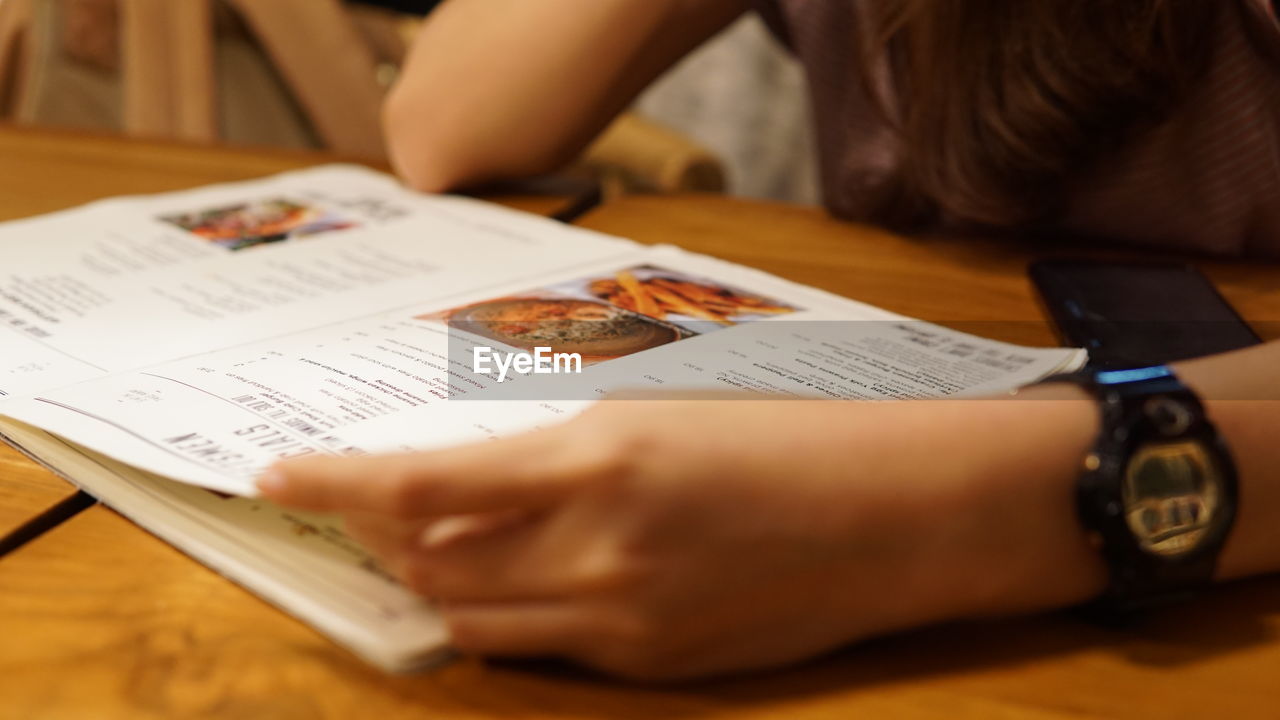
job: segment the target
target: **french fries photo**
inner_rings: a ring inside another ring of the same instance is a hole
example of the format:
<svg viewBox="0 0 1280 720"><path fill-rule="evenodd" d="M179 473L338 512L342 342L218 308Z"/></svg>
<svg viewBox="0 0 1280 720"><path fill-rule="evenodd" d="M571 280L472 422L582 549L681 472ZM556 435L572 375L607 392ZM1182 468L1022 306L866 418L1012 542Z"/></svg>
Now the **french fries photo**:
<svg viewBox="0 0 1280 720"><path fill-rule="evenodd" d="M621 308L659 319L667 319L667 315L678 315L728 326L735 324L735 318L752 315L779 315L794 312L795 308L774 303L766 299L737 292L725 287L700 283L672 277L654 276L641 279L631 269L617 273L614 277L595 280L589 283L588 291L594 296Z"/></svg>

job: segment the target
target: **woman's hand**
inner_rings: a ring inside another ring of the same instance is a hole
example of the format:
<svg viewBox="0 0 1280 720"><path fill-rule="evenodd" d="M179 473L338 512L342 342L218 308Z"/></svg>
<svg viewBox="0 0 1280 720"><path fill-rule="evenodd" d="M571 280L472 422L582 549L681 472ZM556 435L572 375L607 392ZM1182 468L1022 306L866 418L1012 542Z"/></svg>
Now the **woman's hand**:
<svg viewBox="0 0 1280 720"><path fill-rule="evenodd" d="M307 459L284 464L263 479L264 495L286 505L346 514L350 532L412 589L437 601L458 649L491 656L561 655L631 678L674 678L769 666L794 661L869 635L952 618L1065 603L1085 598L1101 584L1101 575L1075 523L1071 492L1074 469L1089 441L1094 411L1087 402L940 401L880 404L818 401L669 399L605 401L560 427L480 445L426 454L345 459Z"/></svg>

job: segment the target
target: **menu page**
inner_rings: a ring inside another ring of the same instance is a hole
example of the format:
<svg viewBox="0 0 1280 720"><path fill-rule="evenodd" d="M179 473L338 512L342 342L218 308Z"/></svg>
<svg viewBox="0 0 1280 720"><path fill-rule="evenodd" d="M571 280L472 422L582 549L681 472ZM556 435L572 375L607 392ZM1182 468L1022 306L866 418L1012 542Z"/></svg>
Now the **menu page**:
<svg viewBox="0 0 1280 720"><path fill-rule="evenodd" d="M490 287L132 371L1 403L0 412L162 476L238 495L253 495L253 479L278 459L318 454L343 455L432 448L496 438L561 422L612 392L641 388L669 393L715 390L782 401L903 399L1000 392L1079 365L1084 357L1075 350L1022 348L916 321L745 268L661 246ZM528 358L523 371L511 358ZM532 371L541 355L545 372Z"/></svg>
<svg viewBox="0 0 1280 720"><path fill-rule="evenodd" d="M635 244L465 198L424 196L405 190L391 177L355 166L332 166L259 180L149 197L112 199L56 214L0 224L0 348L0 394L27 395L83 380L251 342L544 273L567 264L588 262L634 250Z"/></svg>

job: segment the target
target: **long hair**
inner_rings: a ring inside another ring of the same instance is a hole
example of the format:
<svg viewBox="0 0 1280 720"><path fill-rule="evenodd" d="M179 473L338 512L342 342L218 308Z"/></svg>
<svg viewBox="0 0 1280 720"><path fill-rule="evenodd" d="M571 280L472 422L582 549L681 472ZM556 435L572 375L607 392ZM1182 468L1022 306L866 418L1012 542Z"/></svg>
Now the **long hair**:
<svg viewBox="0 0 1280 720"><path fill-rule="evenodd" d="M1068 183L1134 135L1166 118L1204 72L1217 16L1229 3L1222 0L876 0L870 43L863 43L862 80L898 133L902 162L895 175L865 199L864 215L894 228L911 229L933 224L943 216L971 224L1015 226L1047 222L1058 211ZM895 108L877 92L876 68L887 61Z"/></svg>

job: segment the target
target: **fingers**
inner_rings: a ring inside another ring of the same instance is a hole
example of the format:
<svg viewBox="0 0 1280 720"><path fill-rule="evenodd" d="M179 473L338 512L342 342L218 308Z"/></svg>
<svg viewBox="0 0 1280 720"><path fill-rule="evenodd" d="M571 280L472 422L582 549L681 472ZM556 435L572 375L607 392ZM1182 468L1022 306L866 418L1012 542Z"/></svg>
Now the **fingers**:
<svg viewBox="0 0 1280 720"><path fill-rule="evenodd" d="M352 514L345 517L344 530L346 534L379 558L399 557L420 547L427 528L424 522L404 522L369 514Z"/></svg>
<svg viewBox="0 0 1280 720"><path fill-rule="evenodd" d="M527 657L556 656L571 659L609 673L638 680L657 680L674 679L690 675L691 666L681 657L670 655L651 642L627 629L629 624L609 619L617 614L597 606L567 602L468 604L441 607L441 613L449 632L451 645L462 653L501 657Z"/></svg>
<svg viewBox="0 0 1280 720"><path fill-rule="evenodd" d="M569 558L558 558L537 547L543 536L525 526L518 526L435 546L418 546L384 558L386 566L408 588L422 595L444 602L483 602L543 600L574 594L578 589Z"/></svg>
<svg viewBox="0 0 1280 720"><path fill-rule="evenodd" d="M370 515L353 515L346 518L346 533L374 555L382 566L407 587L417 593L438 600L457 602L542 599L560 596L573 590L575 585L565 567L569 564L534 556L541 537L527 524L528 518L507 515L453 517L427 522L401 522Z"/></svg>
<svg viewBox="0 0 1280 720"><path fill-rule="evenodd" d="M259 480L259 489L266 498L284 505L322 512L338 511L380 514L403 519L484 512L507 509L529 509L556 502L576 475L564 435L553 428L503 440L435 452L350 458L307 458L279 464Z"/></svg>
<svg viewBox="0 0 1280 720"><path fill-rule="evenodd" d="M464 653L499 657L579 656L585 640L593 635L590 620L580 607L548 601L547 603L443 605L440 609L454 648Z"/></svg>

